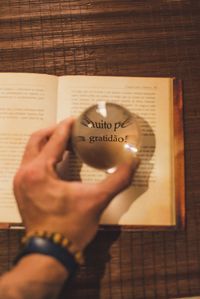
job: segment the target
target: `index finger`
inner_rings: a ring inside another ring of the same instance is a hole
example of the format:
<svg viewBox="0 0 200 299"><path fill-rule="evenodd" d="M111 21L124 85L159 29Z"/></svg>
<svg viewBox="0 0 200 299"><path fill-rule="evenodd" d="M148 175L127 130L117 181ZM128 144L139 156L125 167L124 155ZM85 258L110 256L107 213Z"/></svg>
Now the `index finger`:
<svg viewBox="0 0 200 299"><path fill-rule="evenodd" d="M22 155L21 165L29 162L38 156L41 151L43 147L48 141L49 138L53 133L56 127L54 124L53 126L39 130L33 133L30 137L26 145L23 156Z"/></svg>
<svg viewBox="0 0 200 299"><path fill-rule="evenodd" d="M59 124L52 135L49 140L43 148L40 154L45 160L49 160L50 159L55 162L59 161L61 157L66 149L66 146L69 140L73 123L74 123L74 118L70 117Z"/></svg>

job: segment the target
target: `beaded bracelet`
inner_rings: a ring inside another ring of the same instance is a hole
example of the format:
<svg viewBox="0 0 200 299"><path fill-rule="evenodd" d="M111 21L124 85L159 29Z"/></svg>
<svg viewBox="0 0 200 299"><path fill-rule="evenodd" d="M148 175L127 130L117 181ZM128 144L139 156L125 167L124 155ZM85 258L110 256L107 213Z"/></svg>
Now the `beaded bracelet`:
<svg viewBox="0 0 200 299"><path fill-rule="evenodd" d="M27 233L21 240L23 246L22 250L16 258L14 262L15 264L24 256L33 253L38 253L54 257L56 259L64 265L68 271L69 271L73 274L79 265L83 265L84 261L83 252L75 250L73 243L61 234L59 233L52 233L45 231L37 231L35 232Z"/></svg>
<svg viewBox="0 0 200 299"><path fill-rule="evenodd" d="M34 231L36 232L31 232L26 234L22 239L21 241L23 245L32 237L39 237L44 238L50 240L55 244L59 245L69 251L74 257L76 261L79 265L83 265L84 264L84 260L83 253L80 251L78 251L74 250L74 247L72 242L61 234L61 233L42 231Z"/></svg>

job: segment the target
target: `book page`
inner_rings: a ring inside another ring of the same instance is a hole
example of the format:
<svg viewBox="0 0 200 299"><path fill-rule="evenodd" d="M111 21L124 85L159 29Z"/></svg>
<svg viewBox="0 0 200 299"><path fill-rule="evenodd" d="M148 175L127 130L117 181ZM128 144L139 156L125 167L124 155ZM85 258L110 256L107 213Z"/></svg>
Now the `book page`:
<svg viewBox="0 0 200 299"><path fill-rule="evenodd" d="M167 78L138 78L116 77L64 76L59 78L58 99L58 112L57 119L60 120L69 115L78 116L83 110L100 101L112 102L123 105L138 117L142 131L142 144L140 152L141 163L133 179L132 184L129 188L120 194L112 201L102 217L102 224L141 225L175 225L173 189L173 178L171 144L171 94L172 80ZM70 172L77 178L77 171L80 171L80 178L84 181L93 182L102 179L105 175L102 171L96 170L76 162L74 158L70 162L71 169Z"/></svg>
<svg viewBox="0 0 200 299"><path fill-rule="evenodd" d="M10 73L1 73L0 76L0 222L20 222L21 220L17 209L12 190L12 185L13 177L19 165L25 145L31 133L55 122L56 118L56 109L57 87L58 79L54 76L34 74Z"/></svg>

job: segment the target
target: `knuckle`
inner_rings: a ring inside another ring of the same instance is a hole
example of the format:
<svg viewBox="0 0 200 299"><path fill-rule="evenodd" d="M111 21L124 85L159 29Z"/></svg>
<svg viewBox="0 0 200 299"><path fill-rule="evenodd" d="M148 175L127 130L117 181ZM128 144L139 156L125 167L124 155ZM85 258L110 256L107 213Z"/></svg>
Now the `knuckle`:
<svg viewBox="0 0 200 299"><path fill-rule="evenodd" d="M43 129L39 129L41 130L34 131L32 134L33 137L37 137L43 135Z"/></svg>
<svg viewBox="0 0 200 299"><path fill-rule="evenodd" d="M42 135L42 134L41 130L40 130L33 132L31 135L29 140L31 141L37 139L39 139Z"/></svg>
<svg viewBox="0 0 200 299"><path fill-rule="evenodd" d="M29 184L34 185L42 181L43 177L43 174L38 168L34 167L30 167L29 169L28 167L25 178L25 183Z"/></svg>
<svg viewBox="0 0 200 299"><path fill-rule="evenodd" d="M26 175L26 171L25 167L21 167L17 172L14 177L13 180L13 187L14 191L20 190L22 187L24 183Z"/></svg>
<svg viewBox="0 0 200 299"><path fill-rule="evenodd" d="M38 167L32 166L27 166L29 167L24 167L19 170L16 174L14 178L14 187L18 187L18 186L23 184L24 185L34 185L42 181L43 177L44 177L43 173Z"/></svg>
<svg viewBox="0 0 200 299"><path fill-rule="evenodd" d="M22 177L23 177L22 170L21 170L17 171L17 172L14 177L13 182L14 189L19 188L17 187L21 185Z"/></svg>
<svg viewBox="0 0 200 299"><path fill-rule="evenodd" d="M36 132L34 132L31 134L29 139L31 140L36 138L38 135L39 134L37 130Z"/></svg>

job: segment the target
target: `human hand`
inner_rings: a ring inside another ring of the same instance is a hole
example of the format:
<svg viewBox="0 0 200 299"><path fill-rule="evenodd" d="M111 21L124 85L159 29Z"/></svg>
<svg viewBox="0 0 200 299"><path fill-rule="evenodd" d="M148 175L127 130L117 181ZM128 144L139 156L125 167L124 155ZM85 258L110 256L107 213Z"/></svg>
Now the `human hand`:
<svg viewBox="0 0 200 299"><path fill-rule="evenodd" d="M122 191L129 186L134 172L138 164L138 160L134 159L124 164L119 166L115 173L109 175L102 181L95 184L91 184L79 182L68 182L60 180L55 170L55 166L61 159L66 149L66 145L69 140L72 126L74 121L73 118L69 118L58 125L38 131L31 136L25 150L20 167L14 178L14 192L22 219L28 233L40 230L52 232L58 232L62 234L72 241L77 250L83 250L96 234L101 214L115 195Z"/></svg>

